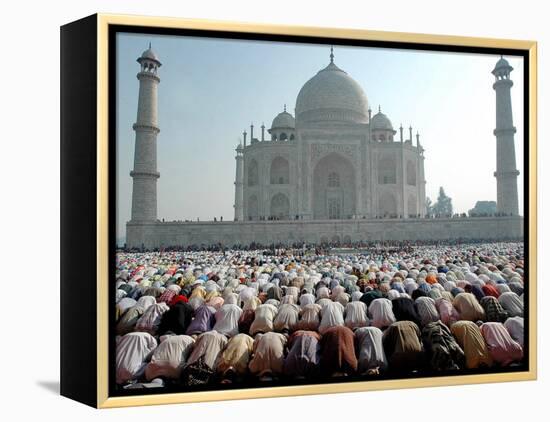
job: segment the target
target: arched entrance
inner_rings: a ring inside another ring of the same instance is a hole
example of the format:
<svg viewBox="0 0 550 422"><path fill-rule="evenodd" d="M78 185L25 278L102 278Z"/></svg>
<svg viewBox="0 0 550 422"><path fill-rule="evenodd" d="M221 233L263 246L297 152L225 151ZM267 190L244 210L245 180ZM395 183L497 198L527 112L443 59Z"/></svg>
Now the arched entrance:
<svg viewBox="0 0 550 422"><path fill-rule="evenodd" d="M285 194L281 193L276 193L278 194L274 195L271 201L270 216L275 218L284 220L289 218L290 206L288 198Z"/></svg>
<svg viewBox="0 0 550 422"><path fill-rule="evenodd" d="M397 202L394 194L389 192L385 192L380 195L379 201L379 205L378 216L386 218L393 218L397 217Z"/></svg>
<svg viewBox="0 0 550 422"><path fill-rule="evenodd" d="M417 209L417 203L416 198L414 195L410 195L408 199L408 203L407 207L408 216L411 218L417 217L418 214Z"/></svg>
<svg viewBox="0 0 550 422"><path fill-rule="evenodd" d="M313 219L350 219L356 212L356 205L355 170L351 161L336 153L331 153L319 161L315 167L313 175Z"/></svg>
<svg viewBox="0 0 550 422"><path fill-rule="evenodd" d="M257 220L258 218L258 200L256 195L251 195L248 200L247 213L248 220Z"/></svg>
<svg viewBox="0 0 550 422"><path fill-rule="evenodd" d="M287 160L281 157L276 157L272 162L270 172L270 184L289 184L289 164Z"/></svg>

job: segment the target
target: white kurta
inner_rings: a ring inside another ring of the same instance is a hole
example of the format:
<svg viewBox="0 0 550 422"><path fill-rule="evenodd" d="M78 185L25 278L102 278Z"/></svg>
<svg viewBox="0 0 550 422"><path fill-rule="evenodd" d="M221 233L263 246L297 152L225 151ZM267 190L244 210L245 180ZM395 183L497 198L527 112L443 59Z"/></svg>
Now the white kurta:
<svg viewBox="0 0 550 422"><path fill-rule="evenodd" d="M321 310L321 321L319 327L319 333L323 334L325 331L331 327L344 325L344 320L343 315L344 311L344 307L341 303L337 302L330 302L325 305Z"/></svg>
<svg viewBox="0 0 550 422"><path fill-rule="evenodd" d="M165 377L174 379L178 379L181 371L193 347L195 341L192 337L185 335L170 335L166 337L154 351L150 362L145 369L145 376L148 381L158 377Z"/></svg>
<svg viewBox="0 0 550 422"><path fill-rule="evenodd" d="M117 344L115 361L116 367L116 383L121 384L139 378L142 374L145 367L147 357L157 346L157 342L154 337L147 333L143 332L136 332L127 334L120 339Z"/></svg>
<svg viewBox="0 0 550 422"><path fill-rule="evenodd" d="M360 327L364 327L369 325L369 321L367 315L367 308L366 304L360 301L355 301L347 304L345 308L345 324L348 328L353 329Z"/></svg>
<svg viewBox="0 0 550 422"><path fill-rule="evenodd" d="M216 331L229 337L231 337L238 334L238 322L240 317L242 313L242 309L234 304L225 304L215 313L216 322L213 328Z"/></svg>

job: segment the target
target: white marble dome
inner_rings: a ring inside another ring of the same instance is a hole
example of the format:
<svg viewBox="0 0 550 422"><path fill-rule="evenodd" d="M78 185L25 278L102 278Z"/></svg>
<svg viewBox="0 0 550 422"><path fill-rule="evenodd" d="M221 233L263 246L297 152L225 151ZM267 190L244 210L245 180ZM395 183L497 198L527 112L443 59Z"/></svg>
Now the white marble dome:
<svg viewBox="0 0 550 422"><path fill-rule="evenodd" d="M150 46L149 48L142 53L141 58L141 59L145 59L157 61L158 62L159 60L157 56Z"/></svg>
<svg viewBox="0 0 550 422"><path fill-rule="evenodd" d="M380 111L378 113L373 116L371 122L371 126L372 130L393 130L393 127L391 122L389 118L384 114Z"/></svg>
<svg viewBox="0 0 550 422"><path fill-rule="evenodd" d="M274 119L271 126L271 129L284 128L295 128L295 120L293 116L285 110L277 115Z"/></svg>
<svg viewBox="0 0 550 422"><path fill-rule="evenodd" d="M359 123L368 123L368 103L366 95L360 85L344 71L331 62L327 67L319 71L316 75L306 82L299 92L296 102L296 119L300 122L325 122L329 121Z"/></svg>

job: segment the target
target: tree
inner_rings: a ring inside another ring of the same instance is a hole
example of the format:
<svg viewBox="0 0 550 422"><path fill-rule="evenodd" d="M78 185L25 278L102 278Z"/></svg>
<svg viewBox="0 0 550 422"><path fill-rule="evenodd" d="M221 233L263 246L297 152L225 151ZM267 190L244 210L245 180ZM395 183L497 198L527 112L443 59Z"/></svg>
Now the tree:
<svg viewBox="0 0 550 422"><path fill-rule="evenodd" d="M440 187L438 196L437 201L432 207L432 213L436 215L443 216L452 216L453 212L452 199L445 194L443 187Z"/></svg>
<svg viewBox="0 0 550 422"><path fill-rule="evenodd" d="M429 218L430 217L433 215L433 204L430 198L428 196L426 199L426 214Z"/></svg>

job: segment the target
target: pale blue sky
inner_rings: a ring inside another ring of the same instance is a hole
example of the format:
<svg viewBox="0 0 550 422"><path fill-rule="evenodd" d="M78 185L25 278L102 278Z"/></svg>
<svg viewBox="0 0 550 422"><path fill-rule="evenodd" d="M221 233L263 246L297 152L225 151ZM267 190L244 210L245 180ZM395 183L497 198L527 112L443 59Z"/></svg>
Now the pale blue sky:
<svg viewBox="0 0 550 422"><path fill-rule="evenodd" d="M131 125L136 121L139 66L136 59L150 43L161 61L159 93L158 169L161 175L158 181L158 217L170 220L196 219L207 220L223 215L225 221L233 218L235 163L235 148L252 121L258 136L263 121L267 128L286 102L288 111L294 114L295 99L302 85L329 62L329 45L229 40L187 37L131 34L117 34L117 239L125 238L125 222L130 218L131 196L131 172L134 152L134 132ZM425 152L426 195L435 200L440 185L451 198L456 212L466 212L479 200L496 200L495 159L495 96L491 71L499 56L489 55L335 46L335 62L363 87L374 113L380 104L383 111L391 120L396 131L402 122L407 135L409 124L419 131ZM513 67L512 104L516 129L516 149L520 210L523 206L523 61L521 57L505 56Z"/></svg>

